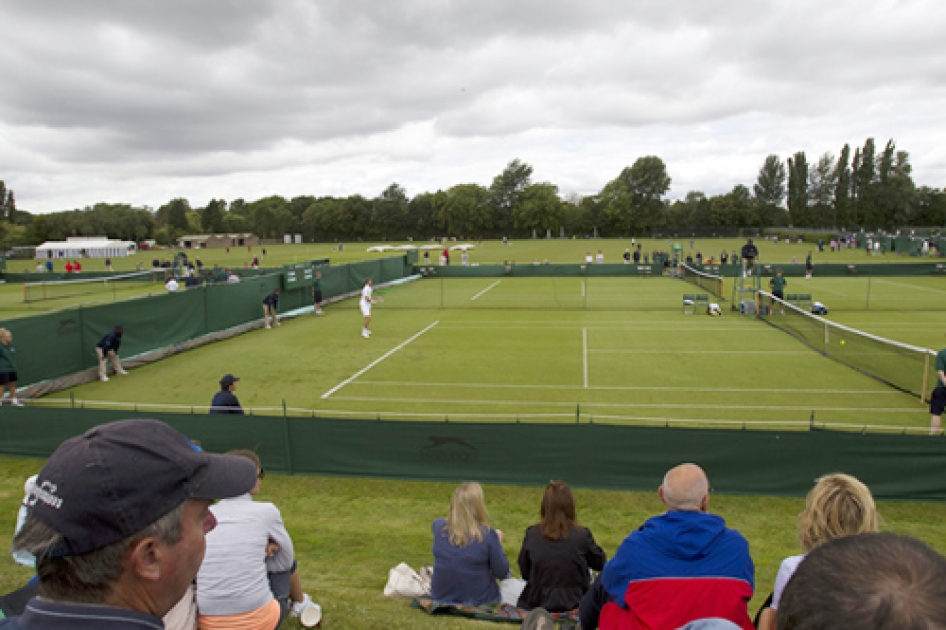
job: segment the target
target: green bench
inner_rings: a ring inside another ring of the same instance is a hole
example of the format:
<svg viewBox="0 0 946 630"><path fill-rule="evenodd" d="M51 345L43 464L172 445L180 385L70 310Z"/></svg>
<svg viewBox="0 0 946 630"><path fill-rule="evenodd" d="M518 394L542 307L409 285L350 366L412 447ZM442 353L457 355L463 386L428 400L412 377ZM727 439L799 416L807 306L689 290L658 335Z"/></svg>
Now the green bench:
<svg viewBox="0 0 946 630"><path fill-rule="evenodd" d="M809 308L813 305L812 294L785 294L785 301L796 306Z"/></svg>
<svg viewBox="0 0 946 630"><path fill-rule="evenodd" d="M684 294L682 300L682 311L684 315L692 315L697 307L705 309L709 307L709 296L706 294Z"/></svg>

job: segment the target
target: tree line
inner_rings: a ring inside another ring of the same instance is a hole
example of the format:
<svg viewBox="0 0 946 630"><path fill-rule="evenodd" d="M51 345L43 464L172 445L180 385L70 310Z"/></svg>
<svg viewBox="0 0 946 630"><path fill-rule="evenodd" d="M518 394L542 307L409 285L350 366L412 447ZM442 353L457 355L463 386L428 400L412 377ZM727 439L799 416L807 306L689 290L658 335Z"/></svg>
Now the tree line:
<svg viewBox="0 0 946 630"><path fill-rule="evenodd" d="M783 161L777 154L766 157L751 188L740 183L727 193L711 196L692 190L683 199L670 201L665 197L672 180L661 157L642 156L592 196L561 195L556 184L532 181L533 167L515 158L487 186L471 183L409 197L402 186L393 182L376 197L301 196L290 199L275 195L254 201L213 199L204 207L192 207L186 198L174 198L156 210L124 204L100 204L76 210L36 215L16 209L13 193L0 181L3 239L9 244L33 244L75 236L101 235L135 241L153 239L167 244L186 234L223 233L252 233L262 238L280 238L285 234L302 234L306 241L424 239L436 236L474 237L520 237L553 235L645 236L655 231L718 230L722 233L742 228L891 229L905 225L946 227L946 190L914 185L908 152L898 150L892 139L879 152L872 137L861 147L844 146L837 157L827 153L810 162L803 150Z"/></svg>

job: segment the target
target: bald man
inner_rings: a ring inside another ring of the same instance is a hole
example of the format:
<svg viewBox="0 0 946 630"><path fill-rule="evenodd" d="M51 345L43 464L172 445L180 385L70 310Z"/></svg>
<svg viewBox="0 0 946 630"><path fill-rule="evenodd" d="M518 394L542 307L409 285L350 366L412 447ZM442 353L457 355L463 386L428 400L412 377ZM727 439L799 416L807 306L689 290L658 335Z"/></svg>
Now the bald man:
<svg viewBox="0 0 946 630"><path fill-rule="evenodd" d="M746 608L754 589L754 569L746 539L735 530L727 528L722 518L708 513L710 487L706 474L698 465L687 463L675 467L666 474L658 492L661 500L668 508L664 514L651 518L626 538L581 603L581 627L585 630L600 629L678 628L692 621L708 618L726 619L746 630L754 629Z"/></svg>

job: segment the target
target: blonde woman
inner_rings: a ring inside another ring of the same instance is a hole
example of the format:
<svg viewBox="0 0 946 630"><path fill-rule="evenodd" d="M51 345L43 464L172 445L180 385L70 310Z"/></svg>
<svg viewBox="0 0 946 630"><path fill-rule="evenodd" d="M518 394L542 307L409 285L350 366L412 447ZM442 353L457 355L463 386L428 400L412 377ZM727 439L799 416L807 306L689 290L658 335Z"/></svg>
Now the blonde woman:
<svg viewBox="0 0 946 630"><path fill-rule="evenodd" d="M431 598L436 601L457 604L481 605L501 602L501 593L497 582L509 574L509 563L502 547L503 533L489 526L482 487L477 483L463 483L456 489L451 500L449 517L435 519L432 527L433 541L434 568L431 586Z"/></svg>
<svg viewBox="0 0 946 630"><path fill-rule="evenodd" d="M825 542L861 533L878 532L878 517L872 494L866 485L851 475L838 473L825 476L817 480L815 487L807 495L805 509L799 517L799 540L804 553L786 558L782 563L776 578L771 605L761 612L758 626L759 630L776 630L776 615L782 594L791 577L809 552Z"/></svg>

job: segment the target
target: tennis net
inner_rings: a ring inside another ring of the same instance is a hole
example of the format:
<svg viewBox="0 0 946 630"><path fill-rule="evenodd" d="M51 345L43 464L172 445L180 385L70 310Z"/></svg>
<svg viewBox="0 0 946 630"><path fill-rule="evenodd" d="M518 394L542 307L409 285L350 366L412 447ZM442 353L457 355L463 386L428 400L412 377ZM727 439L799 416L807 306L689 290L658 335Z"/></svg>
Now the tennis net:
<svg viewBox="0 0 946 630"><path fill-rule="evenodd" d="M725 300L725 279L721 276L714 275L697 270L681 262L678 267L680 278L714 295L721 301Z"/></svg>
<svg viewBox="0 0 946 630"><path fill-rule="evenodd" d="M832 322L778 299L768 292L760 291L757 295L757 317L770 325L791 335L815 351L868 375L897 389L926 400L935 383L935 351L900 343Z"/></svg>
<svg viewBox="0 0 946 630"><path fill-rule="evenodd" d="M107 293L115 294L121 292L139 290L157 283L165 283L166 269L154 269L146 271L102 277L98 278L24 283L23 288L23 300L28 303L33 302Z"/></svg>

